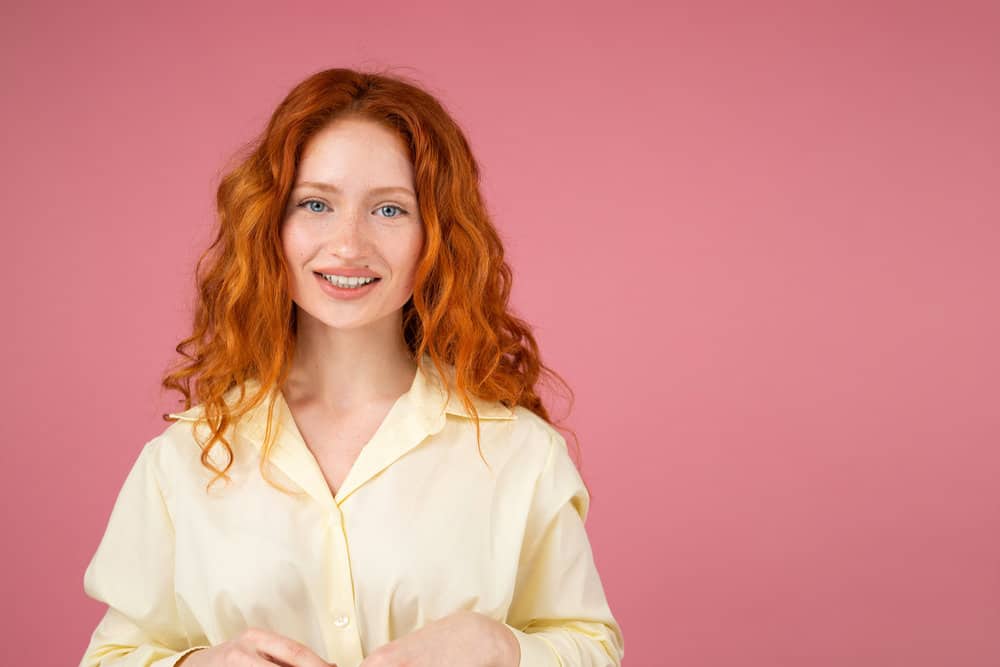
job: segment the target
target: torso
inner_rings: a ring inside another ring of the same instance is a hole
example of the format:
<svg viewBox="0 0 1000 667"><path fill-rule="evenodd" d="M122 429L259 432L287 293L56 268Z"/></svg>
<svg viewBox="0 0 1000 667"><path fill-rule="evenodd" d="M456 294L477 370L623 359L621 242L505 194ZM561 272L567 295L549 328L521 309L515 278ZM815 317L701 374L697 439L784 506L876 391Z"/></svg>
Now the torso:
<svg viewBox="0 0 1000 667"><path fill-rule="evenodd" d="M330 488L331 495L335 496L363 448L371 439L387 415L393 403L381 403L373 405L362 412L338 415L329 413L327 409L305 404L294 404L289 401L288 406L300 433L314 456Z"/></svg>

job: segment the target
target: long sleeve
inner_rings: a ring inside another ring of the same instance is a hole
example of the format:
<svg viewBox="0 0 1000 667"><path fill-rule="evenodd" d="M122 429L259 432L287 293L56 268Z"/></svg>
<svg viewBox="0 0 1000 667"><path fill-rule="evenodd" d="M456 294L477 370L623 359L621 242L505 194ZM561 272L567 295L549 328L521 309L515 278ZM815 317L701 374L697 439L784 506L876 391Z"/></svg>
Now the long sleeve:
<svg viewBox="0 0 1000 667"><path fill-rule="evenodd" d="M514 595L506 623L519 642L521 654L520 667L619 667L625 653L622 633L608 606L584 525L589 506L589 496L581 478L566 449L565 440L556 431L552 431L548 459L537 483L522 549Z"/></svg>
<svg viewBox="0 0 1000 667"><path fill-rule="evenodd" d="M87 595L108 605L108 609L93 633L79 667L171 667L185 655L202 646L191 646L181 630L174 598L174 530L158 481L157 457L160 440L155 438L145 444L123 484L111 513L105 533L84 575L84 589Z"/></svg>

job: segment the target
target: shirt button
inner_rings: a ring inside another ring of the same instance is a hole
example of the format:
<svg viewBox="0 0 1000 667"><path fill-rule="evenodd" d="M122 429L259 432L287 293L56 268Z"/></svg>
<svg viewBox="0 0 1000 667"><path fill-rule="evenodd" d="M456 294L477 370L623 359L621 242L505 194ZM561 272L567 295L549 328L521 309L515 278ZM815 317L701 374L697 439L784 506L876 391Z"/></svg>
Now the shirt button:
<svg viewBox="0 0 1000 667"><path fill-rule="evenodd" d="M346 615L339 615L334 618L333 622L335 626L339 628L343 628L347 626L350 621L350 617Z"/></svg>

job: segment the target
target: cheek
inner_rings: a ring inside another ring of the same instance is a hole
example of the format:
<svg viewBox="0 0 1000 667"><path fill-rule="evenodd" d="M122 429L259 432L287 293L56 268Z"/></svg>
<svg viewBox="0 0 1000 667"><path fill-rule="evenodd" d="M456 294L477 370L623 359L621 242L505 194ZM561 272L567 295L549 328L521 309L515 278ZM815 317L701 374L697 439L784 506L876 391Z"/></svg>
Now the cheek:
<svg viewBox="0 0 1000 667"><path fill-rule="evenodd" d="M281 240L283 256L287 278L287 288L290 298L297 303L301 293L301 283L304 279L301 269L308 257L307 252L308 245L303 233L292 226L285 226L281 232Z"/></svg>
<svg viewBox="0 0 1000 667"><path fill-rule="evenodd" d="M413 282L424 244L424 233L421 226L418 231L409 237L404 244L401 245L398 256L399 260L398 265L402 268L405 275L407 284L411 287Z"/></svg>
<svg viewBox="0 0 1000 667"><path fill-rule="evenodd" d="M281 235L281 239L284 257L291 270L305 257L308 244L308 240L302 232L298 230L292 225L286 225L283 229Z"/></svg>
<svg viewBox="0 0 1000 667"><path fill-rule="evenodd" d="M408 246L406 251L409 263L415 268L421 256L425 241L425 233L421 224L416 230L409 240Z"/></svg>

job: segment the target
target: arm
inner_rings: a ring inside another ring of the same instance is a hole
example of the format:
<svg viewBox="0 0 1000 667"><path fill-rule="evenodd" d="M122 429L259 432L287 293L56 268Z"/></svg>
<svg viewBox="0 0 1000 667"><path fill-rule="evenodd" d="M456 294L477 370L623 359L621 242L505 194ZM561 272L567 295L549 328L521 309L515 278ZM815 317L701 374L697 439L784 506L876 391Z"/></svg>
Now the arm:
<svg viewBox="0 0 1000 667"><path fill-rule="evenodd" d="M154 438L144 446L125 481L112 510L106 531L84 575L84 588L87 595L109 606L93 633L79 667L173 667L193 651L207 646L192 646L182 633L175 603L173 579L174 531L157 479L156 458L159 440Z"/></svg>
<svg viewBox="0 0 1000 667"><path fill-rule="evenodd" d="M576 468L569 456L562 436L553 431L547 463L537 483L523 545L513 601L505 624L517 640L520 651L520 667L619 667L624 653L623 635L608 606L584 525L589 505L589 496Z"/></svg>

